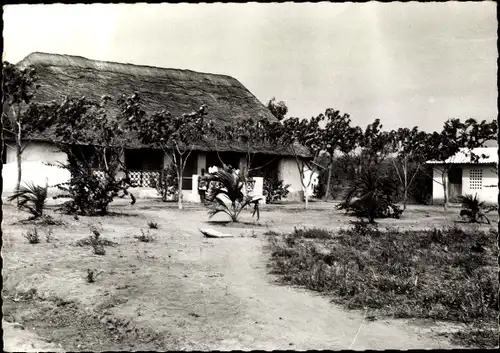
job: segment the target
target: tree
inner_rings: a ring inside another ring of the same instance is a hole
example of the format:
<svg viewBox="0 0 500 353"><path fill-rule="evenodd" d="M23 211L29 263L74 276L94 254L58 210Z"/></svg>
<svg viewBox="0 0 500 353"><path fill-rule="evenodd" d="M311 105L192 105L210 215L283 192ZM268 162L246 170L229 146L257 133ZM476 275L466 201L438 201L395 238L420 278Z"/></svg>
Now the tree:
<svg viewBox="0 0 500 353"><path fill-rule="evenodd" d="M303 189L306 209L308 208L309 190L314 176L324 167L317 162L324 152L325 130L320 127L320 123L325 120L325 116L321 113L318 117L313 117L309 120L305 119L291 118L285 120L283 124L282 133L282 140L290 149L295 157ZM305 148L309 156L307 159L300 156L300 149Z"/></svg>
<svg viewBox="0 0 500 353"><path fill-rule="evenodd" d="M128 119L132 119L145 112L131 110L127 105L128 100L135 99L136 95L128 98L121 97L118 101L119 113L115 116L110 116L108 106L112 98L108 95L101 97L100 101L95 101L85 97L77 98L71 98L65 97L61 103L52 102L39 108L39 122L52 127L55 135L53 141L68 157L67 163L60 163L59 166L69 171L71 176L69 182L57 186L68 194L59 197L68 196L73 200L65 204L64 208L69 213L79 213L89 215L105 215L108 211L108 206L116 196L122 197L129 194L127 190L132 184L127 176L125 165L121 159L126 141L126 133L125 124ZM125 171L125 177L117 178L119 170ZM135 201L134 195L130 194L132 205ZM101 175L94 172L97 167L100 171ZM82 146L87 146L87 154Z"/></svg>
<svg viewBox="0 0 500 353"><path fill-rule="evenodd" d="M403 210L406 210L409 191L415 178L426 161L426 157L425 150L427 149L426 142L428 135L424 132L418 130L418 126L412 129L406 128L400 128L396 131L391 131L392 145L391 147L396 154L395 158L391 159L399 181L403 188Z"/></svg>
<svg viewBox="0 0 500 353"><path fill-rule="evenodd" d="M387 157L391 151L391 142L394 132L382 131L383 126L380 122L380 119L375 119L375 121L367 126L364 132L359 134L359 146L361 150L359 157L358 173L364 168L369 168L380 165Z"/></svg>
<svg viewBox="0 0 500 353"><path fill-rule="evenodd" d="M441 133L435 132L429 135L426 142L426 159L440 162L440 164L435 166L441 173L441 182L434 180L442 185L444 194L444 209L446 210L449 199L448 194L448 174L453 166L452 159L460 151L471 157L471 162L476 163L481 156L475 155L472 150L475 148L482 147L488 141L495 140L498 129L498 125L496 120L489 122L485 120L479 122L472 118L462 122L458 119L450 119L445 122Z"/></svg>
<svg viewBox="0 0 500 353"><path fill-rule="evenodd" d="M36 84L37 79L34 67L29 67L24 69L20 69L14 65L7 62L3 62L2 109L3 107L2 115L3 131L12 135L15 139L16 143L15 147L17 164L17 174L16 191L19 191L22 177L22 154L28 144L23 145L22 141L31 129L32 115L26 113L25 107L30 103L34 95L35 89L39 87Z"/></svg>
<svg viewBox="0 0 500 353"><path fill-rule="evenodd" d="M203 118L207 115L207 106L203 105L198 109L200 110L178 116L174 116L169 112L164 110L154 113L150 116L143 115L136 115L132 118L128 120L128 126L133 130L138 132L140 140L144 143L160 147L164 152L176 169L177 174L179 195L178 200L178 208L183 209L182 185L184 170L188 159L195 147L203 142L204 134L208 128L209 121ZM134 105L139 102L130 102Z"/></svg>
<svg viewBox="0 0 500 353"><path fill-rule="evenodd" d="M268 103L267 106L268 108L275 117L280 121L284 119L288 111L288 109L285 103L286 102L281 101L277 102L274 96Z"/></svg>
<svg viewBox="0 0 500 353"><path fill-rule="evenodd" d="M340 115L340 112L333 109L327 109L325 113L327 122L324 129L324 134L323 149L327 152L329 157L327 163L328 173L325 197L327 199L330 197L331 193L330 187L333 169L333 163L336 151L340 151L346 155L356 147L357 139L357 130L350 126L351 119L349 115L347 114Z"/></svg>
<svg viewBox="0 0 500 353"><path fill-rule="evenodd" d="M245 154L245 162L240 171L240 176L245 182L245 191L248 192L247 183L250 178L250 174L264 168L279 158L279 153L286 150L288 147L282 140L282 124L277 121L270 121L264 118L257 120L250 118L239 120L233 124L226 125L216 128L212 124L209 133L214 137L215 145L217 151L219 142L226 143L237 143L239 148L243 150ZM275 157L258 164L256 157L261 151L271 148L276 152ZM213 149L213 142L207 142L208 147Z"/></svg>

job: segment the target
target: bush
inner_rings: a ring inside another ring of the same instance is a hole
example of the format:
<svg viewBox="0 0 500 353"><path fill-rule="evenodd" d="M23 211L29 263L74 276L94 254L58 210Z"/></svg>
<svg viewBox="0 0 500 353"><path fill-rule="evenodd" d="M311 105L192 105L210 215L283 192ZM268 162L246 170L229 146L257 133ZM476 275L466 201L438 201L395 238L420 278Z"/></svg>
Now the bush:
<svg viewBox="0 0 500 353"><path fill-rule="evenodd" d="M243 177L238 173L236 173L235 169L229 166L225 166L213 174L210 183L210 185L206 199L208 203L210 218L219 213L224 213L228 215L232 222L237 222L241 211L250 205L254 203L252 199L249 195L244 195L242 191L245 181ZM257 213L257 221L259 217L258 204L255 203L254 214Z"/></svg>
<svg viewBox="0 0 500 353"><path fill-rule="evenodd" d="M485 220L489 225L490 222L486 215L490 210L495 210L495 208L488 208L485 203L480 201L476 194L475 196L469 195L459 196L458 198L462 205L462 209L460 212L460 216L467 218L469 223L477 223L481 220Z"/></svg>
<svg viewBox="0 0 500 353"><path fill-rule="evenodd" d="M173 163L163 170L159 180L158 181L154 180L152 183L152 185L160 196L163 202L165 202L172 199L176 200L178 196L178 181L177 172L174 164Z"/></svg>
<svg viewBox="0 0 500 353"><path fill-rule="evenodd" d="M366 306L376 314L404 318L426 318L453 321L479 325L478 329L492 341L492 333L482 325L492 325L498 314L499 286L496 276L496 259L492 255L496 250L497 231L483 232L467 232L457 228L452 228L402 232L392 229L382 232L367 223L356 225L347 230L340 231L337 237L327 241L306 241L292 234L281 237L269 237L269 243L272 253L272 271L280 276L284 282L332 294L335 302L344 304L351 309L362 309Z"/></svg>
<svg viewBox="0 0 500 353"><path fill-rule="evenodd" d="M148 225L150 229L158 229L158 223L157 223L150 221L149 223L148 221Z"/></svg>
<svg viewBox="0 0 500 353"><path fill-rule="evenodd" d="M135 238L142 242L152 242L154 241L154 237L153 236L149 234L149 231L145 234L143 230L141 230L141 235L134 235L134 239Z"/></svg>
<svg viewBox="0 0 500 353"><path fill-rule="evenodd" d="M117 245L117 243L106 239L101 237L101 233L95 228L90 231L92 231L92 235L86 238L80 240L76 242L76 246L91 246L95 254L100 255L105 255L106 251L105 252L104 246L112 246Z"/></svg>
<svg viewBox="0 0 500 353"><path fill-rule="evenodd" d="M279 180L276 178L271 178L269 179L265 179L263 187L264 187L263 193L266 198L266 203L272 203L286 198L289 193L290 184L284 184L284 180Z"/></svg>
<svg viewBox="0 0 500 353"><path fill-rule="evenodd" d="M36 228L33 228L33 230L28 230L26 234L24 234L24 236L28 241L31 244L36 244L40 243L40 238L39 236Z"/></svg>
<svg viewBox="0 0 500 353"><path fill-rule="evenodd" d="M387 176L382 174L374 168L370 169L365 169L355 180L345 196L344 201L337 206L338 209L343 209L347 212L351 212L358 217L367 217L370 223L374 223L374 218L384 218L388 217L399 218L403 211L392 201L397 194L397 185L395 181Z"/></svg>
<svg viewBox="0 0 500 353"><path fill-rule="evenodd" d="M293 237L311 239L329 239L333 237L333 233L330 231L326 229L318 228L308 228L298 229L294 226L294 231L292 234Z"/></svg>
<svg viewBox="0 0 500 353"><path fill-rule="evenodd" d="M19 203L19 208L28 211L32 216L31 220L42 216L47 197L47 191L48 187L47 185L44 187L36 185L33 183L26 183L26 185L21 187L12 195L8 199L8 201L12 201L17 199Z"/></svg>
<svg viewBox="0 0 500 353"><path fill-rule="evenodd" d="M116 174L119 164L118 160L118 155L112 155L109 161L107 169L101 171L101 175L96 174L91 167L93 158L88 161L75 157L72 153L68 153L68 163L58 166L69 171L71 176L69 182L58 184L57 187L65 193L53 198L71 198L71 200L64 203L59 210L67 214L79 214L91 216L100 215L100 216L108 214L108 207L115 197L120 197L131 196L131 204L135 204L135 197L127 191L129 187L134 186L131 182L128 176L120 179L116 178Z"/></svg>
<svg viewBox="0 0 500 353"><path fill-rule="evenodd" d="M98 272L96 270L88 269L87 270L87 274L86 279L88 283L94 283L97 278L101 273L102 275L102 271Z"/></svg>

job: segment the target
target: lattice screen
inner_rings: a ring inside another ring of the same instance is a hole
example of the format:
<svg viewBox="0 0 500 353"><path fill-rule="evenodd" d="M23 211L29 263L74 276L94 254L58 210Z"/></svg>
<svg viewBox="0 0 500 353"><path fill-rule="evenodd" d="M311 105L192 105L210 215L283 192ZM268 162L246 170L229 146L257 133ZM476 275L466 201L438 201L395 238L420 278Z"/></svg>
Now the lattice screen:
<svg viewBox="0 0 500 353"><path fill-rule="evenodd" d="M482 189L482 170L480 169L471 169L470 172L470 189L473 190Z"/></svg>

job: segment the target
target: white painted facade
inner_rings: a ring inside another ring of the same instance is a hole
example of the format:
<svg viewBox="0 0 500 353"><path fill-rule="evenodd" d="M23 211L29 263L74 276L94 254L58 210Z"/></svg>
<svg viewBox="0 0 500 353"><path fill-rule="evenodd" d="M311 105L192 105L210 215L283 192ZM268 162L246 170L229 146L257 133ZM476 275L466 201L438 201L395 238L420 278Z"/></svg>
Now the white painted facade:
<svg viewBox="0 0 500 353"><path fill-rule="evenodd" d="M61 192L54 186L69 180L70 176L68 171L59 167L46 165L46 163L54 164L67 162L67 158L66 154L57 149L53 144L44 142L31 142L26 148L22 155L22 184L26 182L33 182L38 185L49 185L48 193L50 197L55 196ZM291 157L283 157L279 162L279 178L284 180L284 184L291 184L290 189L290 194L286 200L302 200L302 186L295 158ZM3 179L3 197L9 196L15 189L17 177L17 164L15 152L12 148L7 148L6 155L6 164L3 165L2 175ZM197 174L193 176L192 188L189 190L183 190L183 199L187 202L199 202L199 197L197 188L198 184L198 175L201 174L201 168L206 165L206 154L203 152L197 152ZM139 198L157 198L158 195L155 189L146 187L129 188L129 191ZM252 193L257 196L263 194L263 178L255 178L256 182ZM171 159L167 156L164 156L164 165L171 163ZM242 156L241 163L246 162ZM310 191L312 194L312 185Z"/></svg>

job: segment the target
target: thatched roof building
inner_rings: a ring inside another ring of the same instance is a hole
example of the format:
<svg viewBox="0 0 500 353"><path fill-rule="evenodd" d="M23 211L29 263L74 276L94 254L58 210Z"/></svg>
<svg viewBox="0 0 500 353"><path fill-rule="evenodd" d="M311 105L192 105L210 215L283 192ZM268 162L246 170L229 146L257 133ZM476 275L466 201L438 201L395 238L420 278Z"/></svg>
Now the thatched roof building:
<svg viewBox="0 0 500 353"><path fill-rule="evenodd" d="M257 119L264 118L271 120L276 119L258 99L236 79L225 75L202 73L189 70L171 69L92 60L77 56L50 54L36 52L29 55L17 64L21 67L34 66L40 85L35 97L37 102L59 101L64 96L85 97L97 99L104 95L116 97L122 94L129 95L137 91L141 99L143 108L149 113L164 109L175 115L191 112L205 103L208 107L208 118L223 124L229 124L238 119L251 118ZM243 147L235 143L216 143L218 151L243 151ZM255 149L263 153L276 154L279 149L275 146L259 147ZM131 148L142 147L137 138L131 137L130 144ZM40 140L50 140L48 133L36 137ZM198 150L208 150L206 144L200 144ZM306 152L301 149L301 154L305 156Z"/></svg>

